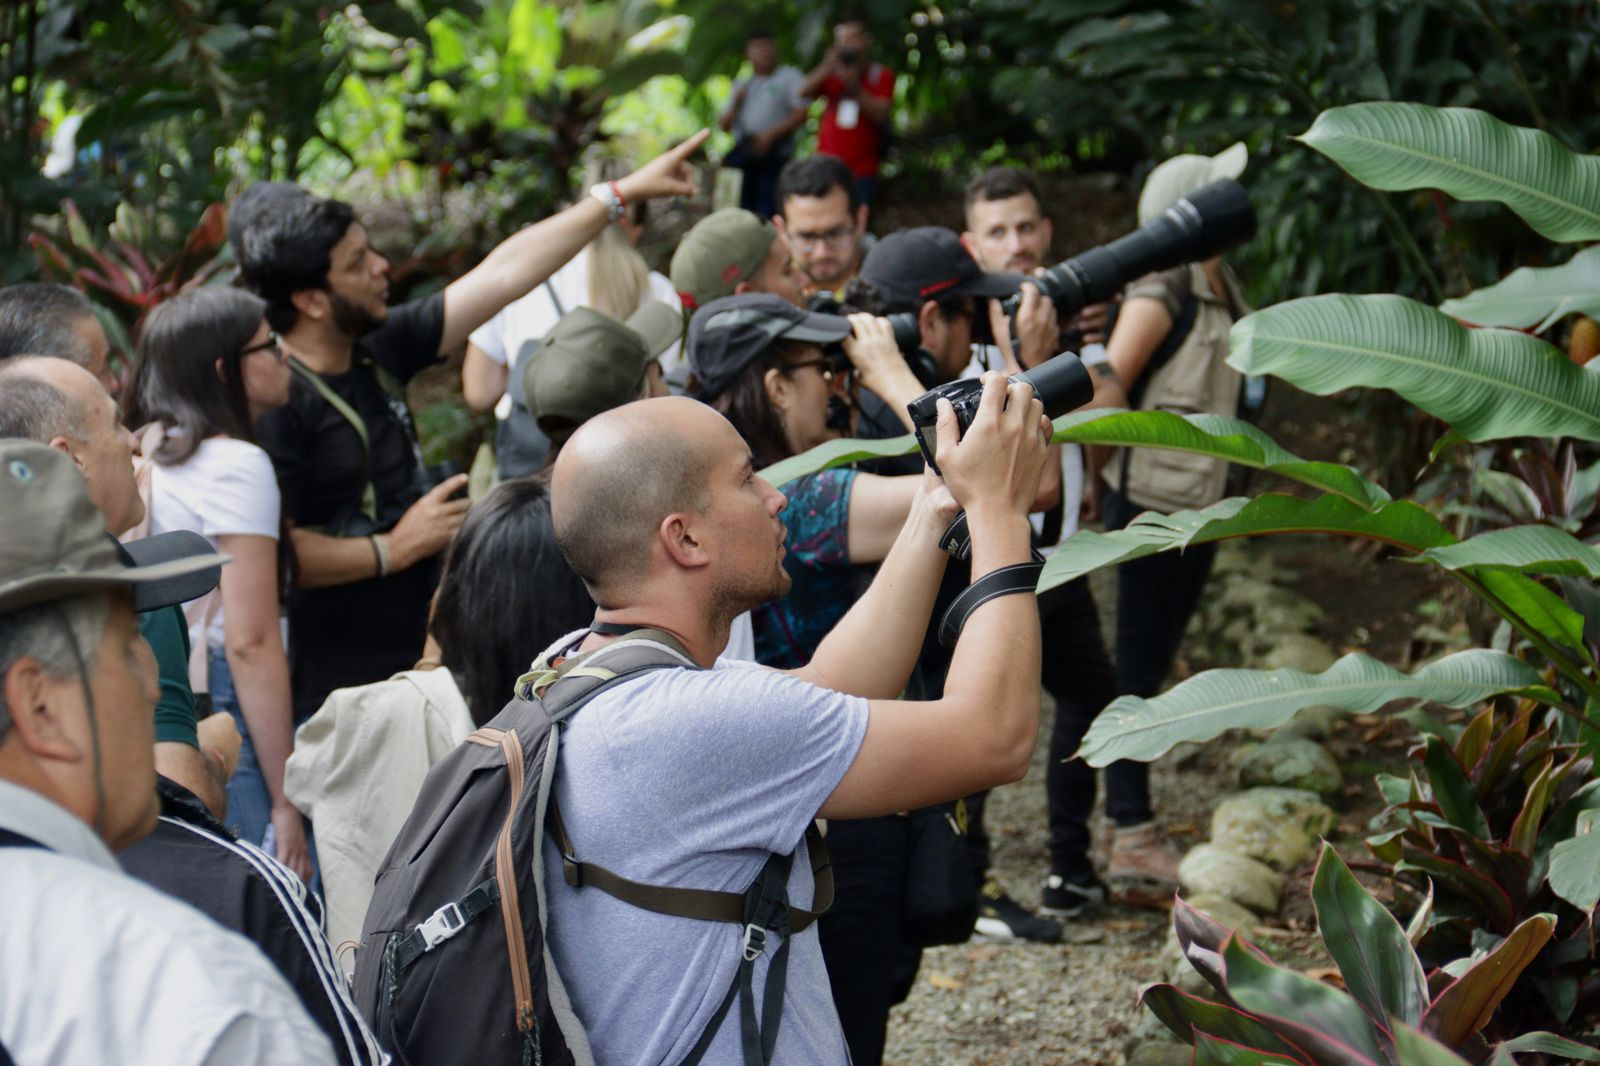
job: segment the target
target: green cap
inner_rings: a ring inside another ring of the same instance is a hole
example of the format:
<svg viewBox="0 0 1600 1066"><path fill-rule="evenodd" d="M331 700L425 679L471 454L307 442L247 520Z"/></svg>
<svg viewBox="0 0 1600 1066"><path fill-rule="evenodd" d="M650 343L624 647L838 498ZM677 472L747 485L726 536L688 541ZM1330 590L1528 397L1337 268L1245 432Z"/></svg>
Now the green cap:
<svg viewBox="0 0 1600 1066"><path fill-rule="evenodd" d="M119 555L117 543L108 535L101 513L88 496L86 482L72 459L64 453L31 441L11 439L0 441L0 513L6 516L0 527L0 614L103 589L124 588L139 594L141 610L181 603L215 585L219 567L227 558L215 553L203 538L193 537L187 547L177 543L176 550L157 551L144 558L135 553L132 566Z"/></svg>
<svg viewBox="0 0 1600 1066"><path fill-rule="evenodd" d="M671 261L670 276L673 285L683 298L686 311L690 312L716 298L733 294L736 285L754 274L766 257L777 232L772 223L743 208L725 208L711 214L691 228L682 240Z"/></svg>
<svg viewBox="0 0 1600 1066"><path fill-rule="evenodd" d="M544 432L552 434L571 430L600 413L638 398L647 366L682 336L682 313L665 302L648 300L624 324L592 308L579 307L563 316L543 340L536 355L526 363L523 373L524 392L530 412Z"/></svg>

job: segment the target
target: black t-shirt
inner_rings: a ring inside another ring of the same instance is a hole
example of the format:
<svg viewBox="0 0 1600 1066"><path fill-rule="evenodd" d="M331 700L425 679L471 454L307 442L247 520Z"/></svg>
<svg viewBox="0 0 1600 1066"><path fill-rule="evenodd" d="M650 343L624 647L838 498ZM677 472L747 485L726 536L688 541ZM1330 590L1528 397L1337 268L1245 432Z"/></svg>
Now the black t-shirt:
<svg viewBox="0 0 1600 1066"><path fill-rule="evenodd" d="M361 512L361 497L369 474L361 439L349 420L298 372L293 376L288 404L263 415L256 425L257 441L272 458L281 492L283 515L297 527L356 537L391 529L420 494L415 438L403 399L385 391L375 367L401 385L438 359L444 324L443 294L391 308L384 324L355 343L351 368L344 374L321 376L326 385L363 418L370 442L370 478L376 494L376 522L369 522ZM288 603L294 710L297 721L315 712L332 689L379 681L411 665L421 653L437 567L432 560L387 577L325 588L292 590Z"/></svg>

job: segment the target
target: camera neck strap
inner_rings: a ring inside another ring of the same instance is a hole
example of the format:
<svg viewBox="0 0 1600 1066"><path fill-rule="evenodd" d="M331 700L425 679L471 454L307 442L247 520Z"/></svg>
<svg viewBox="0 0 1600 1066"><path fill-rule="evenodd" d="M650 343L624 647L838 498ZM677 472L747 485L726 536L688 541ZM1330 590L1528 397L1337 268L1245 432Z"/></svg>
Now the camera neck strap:
<svg viewBox="0 0 1600 1066"><path fill-rule="evenodd" d="M949 606L940 620L938 635L941 645L954 648L968 619L981 606L993 599L1010 594L1034 593L1044 564L1044 557L1036 550L1030 550L1031 561L999 568L973 581ZM971 552L971 539L964 510L954 520L940 539L940 547L956 560L969 560Z"/></svg>

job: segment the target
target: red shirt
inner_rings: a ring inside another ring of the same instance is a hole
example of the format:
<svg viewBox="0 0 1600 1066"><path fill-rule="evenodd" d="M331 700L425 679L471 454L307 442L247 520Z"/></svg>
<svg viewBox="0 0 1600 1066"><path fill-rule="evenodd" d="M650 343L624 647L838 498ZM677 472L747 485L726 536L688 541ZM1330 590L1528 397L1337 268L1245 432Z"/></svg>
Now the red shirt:
<svg viewBox="0 0 1600 1066"><path fill-rule="evenodd" d="M837 75L830 74L821 86L821 94L827 103L818 130L818 153L833 155L843 160L857 177L869 177L877 174L883 147L883 128L868 118L856 99L844 97L844 84ZM892 100L895 74L884 65L872 62L861 82L860 93ZM840 126L838 112L842 100L848 107L858 108L854 126Z"/></svg>

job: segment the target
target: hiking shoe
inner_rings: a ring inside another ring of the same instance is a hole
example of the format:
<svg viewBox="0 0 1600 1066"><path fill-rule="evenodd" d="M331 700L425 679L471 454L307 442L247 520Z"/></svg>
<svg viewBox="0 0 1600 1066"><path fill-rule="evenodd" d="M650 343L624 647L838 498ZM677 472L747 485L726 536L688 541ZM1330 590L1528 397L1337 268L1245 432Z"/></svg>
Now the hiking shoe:
<svg viewBox="0 0 1600 1066"><path fill-rule="evenodd" d="M1052 873L1046 880L1041 890L1040 914L1056 917L1075 918L1105 903L1109 897L1107 887L1091 873L1085 881L1069 880Z"/></svg>
<svg viewBox="0 0 1600 1066"><path fill-rule="evenodd" d="M974 932L979 939L993 941L1029 941L1043 943L1055 943L1061 941L1062 931L1058 924L1032 914L1007 894L996 881L990 880L983 885L979 898L979 913Z"/></svg>
<svg viewBox="0 0 1600 1066"><path fill-rule="evenodd" d="M1113 882L1137 882L1142 890L1146 888L1168 898L1178 889L1177 870L1182 856L1155 821L1115 829L1106 880Z"/></svg>

